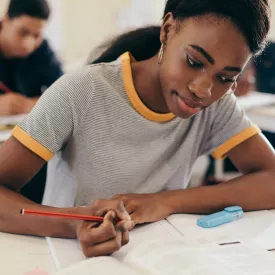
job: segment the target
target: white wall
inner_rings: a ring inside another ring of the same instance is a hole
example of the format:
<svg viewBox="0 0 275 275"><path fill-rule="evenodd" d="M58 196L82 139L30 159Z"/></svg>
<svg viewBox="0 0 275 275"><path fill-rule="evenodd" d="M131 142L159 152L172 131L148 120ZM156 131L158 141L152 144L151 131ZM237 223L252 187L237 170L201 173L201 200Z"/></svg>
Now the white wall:
<svg viewBox="0 0 275 275"><path fill-rule="evenodd" d="M0 0L1 1L0 6L0 16L1 18L4 14L6 10L7 6L9 2L9 0Z"/></svg>

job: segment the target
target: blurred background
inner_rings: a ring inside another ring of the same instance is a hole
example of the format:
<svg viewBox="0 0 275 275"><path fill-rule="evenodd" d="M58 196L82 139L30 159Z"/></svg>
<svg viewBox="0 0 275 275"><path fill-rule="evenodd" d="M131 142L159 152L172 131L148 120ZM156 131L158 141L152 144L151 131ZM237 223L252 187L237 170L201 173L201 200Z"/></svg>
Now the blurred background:
<svg viewBox="0 0 275 275"><path fill-rule="evenodd" d="M48 0L51 6L52 12L51 18L47 30L47 37L63 63L66 71L84 63L92 49L93 49L102 42L114 35L131 28L149 24L159 24L161 21L162 13L164 8L165 0L79 0ZM9 2L9 0L0 0L0 18L3 16ZM275 40L275 17L274 19L270 37ZM272 5L273 10L275 11L275 3L273 0Z"/></svg>
<svg viewBox="0 0 275 275"><path fill-rule="evenodd" d="M52 10L51 18L47 30L47 37L63 63L65 70L73 69L75 66L82 65L86 60L90 52L102 42L116 34L131 28L144 25L150 23L160 23L165 1L165 0L90 0L48 0ZM0 0L0 18L3 16L9 2L9 0Z"/></svg>

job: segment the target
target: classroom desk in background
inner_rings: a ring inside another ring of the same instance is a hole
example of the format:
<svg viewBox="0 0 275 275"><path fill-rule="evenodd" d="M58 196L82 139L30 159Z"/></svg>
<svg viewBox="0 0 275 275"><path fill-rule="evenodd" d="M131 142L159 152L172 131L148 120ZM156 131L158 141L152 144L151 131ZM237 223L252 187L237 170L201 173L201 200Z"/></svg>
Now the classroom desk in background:
<svg viewBox="0 0 275 275"><path fill-rule="evenodd" d="M251 120L253 122L263 131L269 132L275 134L275 95L271 94L256 92L252 92L245 96L238 97L238 104L242 107L246 114ZM232 173L224 174L224 160L215 160L215 170L214 177L217 179L223 179L227 180L238 175L236 173L230 174Z"/></svg>
<svg viewBox="0 0 275 275"><path fill-rule="evenodd" d="M18 115L4 116L0 116L0 144L5 142L11 135L12 128L24 119L26 115L24 114L22 115Z"/></svg>
<svg viewBox="0 0 275 275"><path fill-rule="evenodd" d="M247 115L261 130L270 132L275 134L275 94L269 94L257 92L252 92L246 96L242 96L238 98L238 102L245 111Z"/></svg>

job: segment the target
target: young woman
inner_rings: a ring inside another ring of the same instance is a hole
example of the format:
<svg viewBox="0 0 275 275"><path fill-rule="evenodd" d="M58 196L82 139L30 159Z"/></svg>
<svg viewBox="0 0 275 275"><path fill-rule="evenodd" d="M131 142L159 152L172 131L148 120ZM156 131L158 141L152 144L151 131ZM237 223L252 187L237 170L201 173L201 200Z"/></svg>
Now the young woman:
<svg viewBox="0 0 275 275"><path fill-rule="evenodd" d="M273 150L255 125L250 122L239 107L233 94L237 79L250 59L264 48L270 22L270 10L266 0L167 0L162 26L138 30L118 38L102 55L97 61L113 61L89 66L79 71L66 75L56 82L43 96L29 116L13 132L13 136L1 147L0 155L0 230L13 233L65 237L78 237L87 256L109 254L127 242L127 230L132 226L121 204L111 201L102 201L89 205L94 200L114 197L123 202L134 223L153 222L164 218L173 213L209 213L231 205L241 205L245 211L275 208L275 158ZM61 198L66 193L67 186L76 186L75 206L70 208L56 208L37 205L25 199L15 192L29 181L45 162L52 158L55 153L56 165L50 169L50 184L64 188L55 193ZM217 159L228 155L244 176L216 186L186 189L190 178L191 168L197 157L211 152ZM108 212L106 223L98 227L94 224L86 223L73 224L63 220L19 216L20 208L49 209L64 212L99 214L103 215ZM112 208L123 221L114 227L108 214Z"/></svg>

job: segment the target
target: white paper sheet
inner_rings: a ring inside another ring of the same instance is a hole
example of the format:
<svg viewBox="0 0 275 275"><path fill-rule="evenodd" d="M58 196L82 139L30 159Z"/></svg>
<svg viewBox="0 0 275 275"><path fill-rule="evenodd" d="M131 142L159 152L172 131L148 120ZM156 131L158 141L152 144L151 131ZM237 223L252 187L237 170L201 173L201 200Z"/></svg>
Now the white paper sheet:
<svg viewBox="0 0 275 275"><path fill-rule="evenodd" d="M244 217L239 220L216 227L207 229L197 226L197 219L201 216L197 215L187 215L183 214L170 216L167 220L183 235L186 243L194 245L214 243L218 244L226 242L233 242L245 240L254 238L267 229L275 220L275 214L269 211L259 211L253 212L245 213Z"/></svg>
<svg viewBox="0 0 275 275"><path fill-rule="evenodd" d="M130 232L130 242L119 251L113 254L112 257L117 258L115 259L123 260L126 256L134 247L143 242L154 239L159 240L168 240L174 238L183 238L167 221L161 221L143 226L139 226ZM82 261L86 259L82 252L78 241L76 240L63 239L53 238L47 238L48 244L57 269L58 270L62 269Z"/></svg>
<svg viewBox="0 0 275 275"><path fill-rule="evenodd" d="M275 222L274 222L263 232L258 235L254 240L254 242L264 249L269 250L275 251Z"/></svg>

